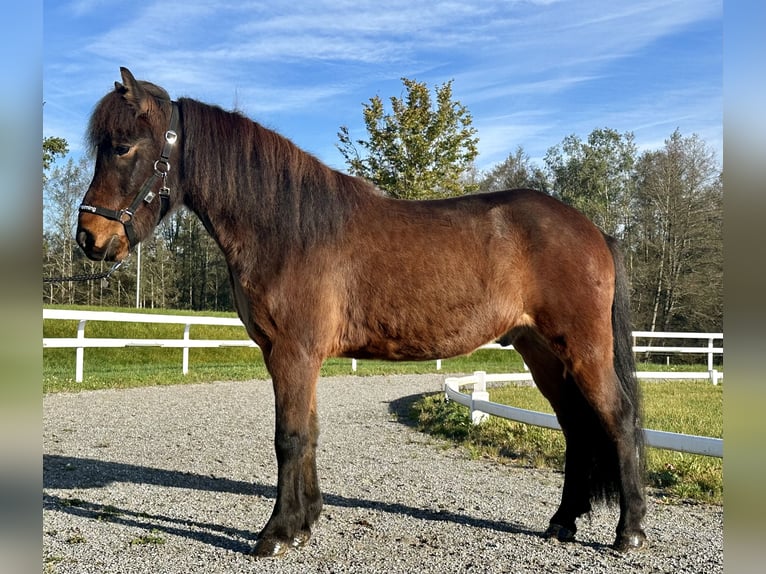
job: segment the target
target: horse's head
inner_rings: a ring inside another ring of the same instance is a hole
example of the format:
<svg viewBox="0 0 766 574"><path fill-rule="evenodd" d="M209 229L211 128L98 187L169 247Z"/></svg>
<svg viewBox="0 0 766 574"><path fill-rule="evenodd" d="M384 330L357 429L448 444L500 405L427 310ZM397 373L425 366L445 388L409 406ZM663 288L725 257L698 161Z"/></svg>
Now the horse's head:
<svg viewBox="0 0 766 574"><path fill-rule="evenodd" d="M126 68L121 68L122 83L115 82L115 88L98 103L89 122L88 139L96 156L94 176L80 207L76 240L87 256L95 260L121 261L127 256L131 248L151 234L159 222L180 199L180 194L176 188L177 176L171 170L171 161L178 161L181 152L173 150L178 134L178 109L165 90L147 82L138 82Z"/></svg>

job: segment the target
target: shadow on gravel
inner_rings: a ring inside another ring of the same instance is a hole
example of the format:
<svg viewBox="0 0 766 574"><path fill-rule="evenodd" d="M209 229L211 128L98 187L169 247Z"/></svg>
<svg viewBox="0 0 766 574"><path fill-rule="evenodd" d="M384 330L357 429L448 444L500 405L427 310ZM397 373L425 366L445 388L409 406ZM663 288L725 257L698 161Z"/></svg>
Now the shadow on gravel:
<svg viewBox="0 0 766 574"><path fill-rule="evenodd" d="M427 392L407 396L393 400L388 404L389 412L395 416L396 421L414 429L418 429L418 422L416 416L412 411L413 405L421 399L425 397L437 394L437 392Z"/></svg>
<svg viewBox="0 0 766 574"><path fill-rule="evenodd" d="M101 488L116 482L154 485L214 492L226 492L276 499L276 486L273 486L195 474L92 459L45 454L43 458L43 489L59 490ZM77 498L64 497L44 492L44 509L141 528L150 531L158 531L187 538L236 552L249 553L252 544L257 538L257 532L236 529L218 524L203 523L90 502ZM514 522L487 520L455 512L429 509L381 501L347 497L324 492L324 505L338 507L368 509L433 521L447 521L471 527L539 537L541 532L530 530Z"/></svg>
<svg viewBox="0 0 766 574"><path fill-rule="evenodd" d="M417 421L412 412L412 408L415 403L424 397L435 393L418 393L420 394L411 395L393 400L388 404L389 412L395 416L396 421L405 425L406 426L417 429L418 426Z"/></svg>
<svg viewBox="0 0 766 574"><path fill-rule="evenodd" d="M149 532L159 532L198 541L202 543L249 555L258 533L209 523L173 518L167 516L136 511L109 505L88 502L84 500L44 494L43 505L44 509L54 510L81 517L110 522L126 526L140 528Z"/></svg>

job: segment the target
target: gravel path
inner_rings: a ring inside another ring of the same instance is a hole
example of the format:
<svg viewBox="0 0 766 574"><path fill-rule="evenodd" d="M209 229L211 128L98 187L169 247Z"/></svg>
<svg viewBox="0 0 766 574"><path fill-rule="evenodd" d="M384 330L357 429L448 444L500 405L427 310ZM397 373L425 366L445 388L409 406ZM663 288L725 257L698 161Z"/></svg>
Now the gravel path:
<svg viewBox="0 0 766 574"><path fill-rule="evenodd" d="M271 513L275 495L276 465L272 446L273 400L269 381L232 382L46 395L44 401L43 571L59 573L187 573L426 572L439 573L467 572L714 573L723 571L723 509L694 505L668 506L650 498L646 529L652 545L646 552L622 555L610 550L618 510L596 509L590 521L582 519L577 543L556 544L539 537L559 501L562 473L503 466L484 460L469 460L462 451L413 429L399 415L418 394L441 390L441 375L381 377L337 377L322 379L319 385L321 435L317 462L326 505L309 545L280 559L255 560L246 554Z"/></svg>

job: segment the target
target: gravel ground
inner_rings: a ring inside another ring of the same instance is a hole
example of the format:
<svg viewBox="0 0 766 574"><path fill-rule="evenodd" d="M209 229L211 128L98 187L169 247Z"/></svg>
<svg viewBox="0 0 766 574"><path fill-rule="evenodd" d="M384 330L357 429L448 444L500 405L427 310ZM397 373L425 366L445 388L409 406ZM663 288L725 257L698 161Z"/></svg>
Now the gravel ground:
<svg viewBox="0 0 766 574"><path fill-rule="evenodd" d="M622 556L610 549L618 510L601 507L581 523L577 543L557 544L540 538L559 499L563 475L559 472L528 469L469 459L460 449L416 431L400 415L418 394L441 390L441 375L413 376L324 378L318 384L321 434L317 463L326 506L307 547L278 559L255 559L247 555L271 512L275 497L276 465L272 446L273 400L269 381L232 382L46 395L44 401L43 571L59 573L199 573L412 572L450 573L463 572L715 573L723 571L723 508L698 505L666 505L650 497L646 528L652 546L646 551Z"/></svg>

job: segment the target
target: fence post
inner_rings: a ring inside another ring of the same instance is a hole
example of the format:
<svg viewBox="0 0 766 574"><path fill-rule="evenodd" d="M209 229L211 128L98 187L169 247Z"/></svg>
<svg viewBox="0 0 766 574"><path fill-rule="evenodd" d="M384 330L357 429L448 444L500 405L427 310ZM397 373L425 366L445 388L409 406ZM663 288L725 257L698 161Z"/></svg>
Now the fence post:
<svg viewBox="0 0 766 574"><path fill-rule="evenodd" d="M183 350L182 369L183 375L187 375L189 367L189 347L184 345ZM190 331L191 323L185 324L183 339L186 341L188 341L190 337Z"/></svg>
<svg viewBox="0 0 766 574"><path fill-rule="evenodd" d="M80 346L76 348L76 382L82 382L83 380L84 346ZM78 323L77 334L77 339L85 339L85 328L86 320L80 320Z"/></svg>
<svg viewBox="0 0 766 574"><path fill-rule="evenodd" d="M486 389L486 372L482 371L476 371L474 374L474 382L471 397L471 417L473 425L477 425L488 419L489 414L474 409L474 401L480 400L487 401L489 400L489 395Z"/></svg>
<svg viewBox="0 0 766 574"><path fill-rule="evenodd" d="M714 340L712 337L708 339L708 347L709 349L707 357L708 357L708 370L711 371L713 370L713 354ZM714 384L716 384L715 381Z"/></svg>
<svg viewBox="0 0 766 574"><path fill-rule="evenodd" d="M445 401L449 401L450 399L447 389L452 389L459 392L459 388L455 381L458 379L451 377L445 377L443 384L443 388L445 396Z"/></svg>
<svg viewBox="0 0 766 574"><path fill-rule="evenodd" d="M351 364L352 372L356 372L357 370L357 360L356 358L352 358L351 360Z"/></svg>

